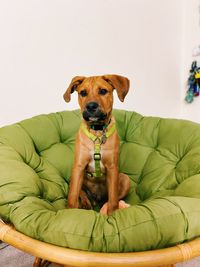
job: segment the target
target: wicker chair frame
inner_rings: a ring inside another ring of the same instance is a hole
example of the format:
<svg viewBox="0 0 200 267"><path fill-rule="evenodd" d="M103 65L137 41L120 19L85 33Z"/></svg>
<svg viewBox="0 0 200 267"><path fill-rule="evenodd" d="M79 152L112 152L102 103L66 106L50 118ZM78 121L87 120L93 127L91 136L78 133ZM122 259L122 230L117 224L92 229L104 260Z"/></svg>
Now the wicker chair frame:
<svg viewBox="0 0 200 267"><path fill-rule="evenodd" d="M200 255L200 238L197 238L191 241L168 248L149 251L141 252L119 253L104 253L90 252L71 249L61 247L42 242L29 237L15 230L12 226L7 224L0 220L0 240L12 246L36 257L33 267L43 267L48 266L49 262L53 262L58 267L66 267L70 266L83 267L159 267L173 267L175 263L182 262L189 260Z"/></svg>

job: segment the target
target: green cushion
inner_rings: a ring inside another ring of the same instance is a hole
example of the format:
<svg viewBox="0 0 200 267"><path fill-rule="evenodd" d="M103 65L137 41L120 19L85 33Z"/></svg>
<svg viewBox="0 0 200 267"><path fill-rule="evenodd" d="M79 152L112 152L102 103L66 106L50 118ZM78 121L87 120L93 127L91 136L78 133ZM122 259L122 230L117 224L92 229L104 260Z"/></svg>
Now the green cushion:
<svg viewBox="0 0 200 267"><path fill-rule="evenodd" d="M200 234L200 125L188 121L171 119L165 119L150 117L145 117L133 112L114 110L114 115L117 122L117 127L121 142L119 167L121 172L128 174L131 180L131 190L125 200L131 204L129 208L115 211L112 216L105 216L94 210L66 209L69 179L72 166L75 136L80 125L81 117L80 111L76 110L38 116L13 125L0 128L0 216L5 220L14 224L17 230L31 237L60 246L92 251L115 252L142 251L170 246L194 238Z"/></svg>

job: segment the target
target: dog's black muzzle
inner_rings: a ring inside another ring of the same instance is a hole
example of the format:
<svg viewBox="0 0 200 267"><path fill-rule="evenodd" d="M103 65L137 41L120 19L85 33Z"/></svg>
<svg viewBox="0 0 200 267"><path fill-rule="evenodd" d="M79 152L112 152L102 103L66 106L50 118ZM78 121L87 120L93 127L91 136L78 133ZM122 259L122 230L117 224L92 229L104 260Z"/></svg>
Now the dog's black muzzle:
<svg viewBox="0 0 200 267"><path fill-rule="evenodd" d="M91 102L87 103L83 112L83 118L88 122L89 122L93 125L100 124L102 125L106 119L107 118L107 114L103 113L100 108L99 104L96 102Z"/></svg>

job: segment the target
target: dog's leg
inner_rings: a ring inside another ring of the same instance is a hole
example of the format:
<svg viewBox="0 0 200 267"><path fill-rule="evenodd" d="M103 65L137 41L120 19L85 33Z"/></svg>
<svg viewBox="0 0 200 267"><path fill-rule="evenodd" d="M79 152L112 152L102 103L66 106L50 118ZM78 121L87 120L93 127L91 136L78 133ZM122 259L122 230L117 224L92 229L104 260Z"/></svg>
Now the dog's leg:
<svg viewBox="0 0 200 267"><path fill-rule="evenodd" d="M130 189L131 183L130 185L130 180L129 176L123 173L119 173L119 200L123 199L128 193Z"/></svg>
<svg viewBox="0 0 200 267"><path fill-rule="evenodd" d="M89 161L89 156L88 152L82 144L80 136L80 132L79 132L76 138L75 149L75 153L74 164L72 170L70 181L69 191L68 196L68 207L71 208L79 208L79 198L84 178L84 172L87 165Z"/></svg>
<svg viewBox="0 0 200 267"><path fill-rule="evenodd" d="M84 170L82 170L75 165L74 166L72 172L72 174L70 180L70 184L68 196L68 208L79 208L79 197L81 190L83 182L84 172Z"/></svg>
<svg viewBox="0 0 200 267"><path fill-rule="evenodd" d="M124 201L120 199L122 199L127 195L130 189L130 179L127 175L123 173L119 173L119 182L118 193L119 191L118 200L119 200L118 204L118 208L121 209L131 206ZM107 215L108 213L108 202L106 202L102 207L100 211L101 214Z"/></svg>
<svg viewBox="0 0 200 267"><path fill-rule="evenodd" d="M107 210L108 215L111 215L114 210L118 209L118 205L119 197L118 199L119 181L119 177L118 170L116 167L112 167L108 169L107 173L107 177L108 193L108 212Z"/></svg>

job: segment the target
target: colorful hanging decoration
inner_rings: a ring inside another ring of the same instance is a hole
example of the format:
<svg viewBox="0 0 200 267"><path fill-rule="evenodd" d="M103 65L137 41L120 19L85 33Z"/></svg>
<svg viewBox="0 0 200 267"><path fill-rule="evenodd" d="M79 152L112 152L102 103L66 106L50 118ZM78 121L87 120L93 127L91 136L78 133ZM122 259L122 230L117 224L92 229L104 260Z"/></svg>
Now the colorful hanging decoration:
<svg viewBox="0 0 200 267"><path fill-rule="evenodd" d="M193 102L193 98L199 96L200 94L200 67L197 66L197 61L193 61L191 67L190 71L190 75L188 79L188 89L187 94L185 98L186 102L190 103Z"/></svg>

